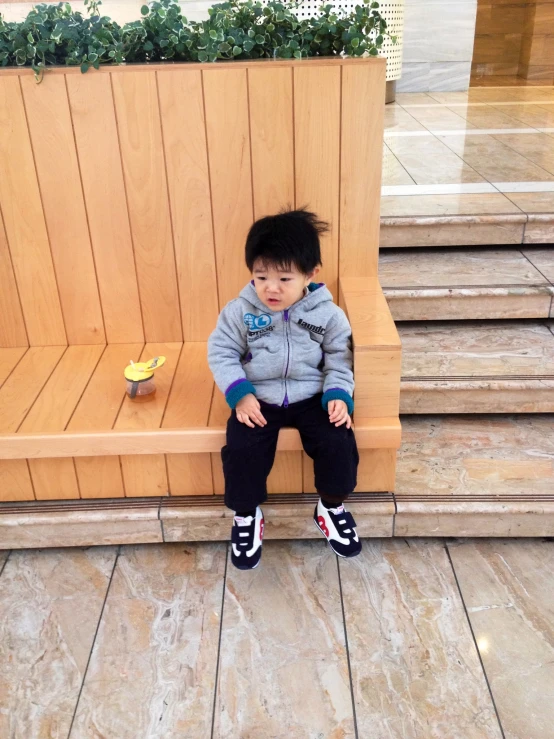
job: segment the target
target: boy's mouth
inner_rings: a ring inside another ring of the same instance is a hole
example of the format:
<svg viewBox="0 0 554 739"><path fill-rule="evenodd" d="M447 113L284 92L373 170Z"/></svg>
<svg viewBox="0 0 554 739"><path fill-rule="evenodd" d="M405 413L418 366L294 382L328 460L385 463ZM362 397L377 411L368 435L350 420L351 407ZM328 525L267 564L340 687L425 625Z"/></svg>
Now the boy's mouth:
<svg viewBox="0 0 554 739"><path fill-rule="evenodd" d="M274 298L269 298L267 299L268 303L272 304L276 304L280 303L280 299Z"/></svg>

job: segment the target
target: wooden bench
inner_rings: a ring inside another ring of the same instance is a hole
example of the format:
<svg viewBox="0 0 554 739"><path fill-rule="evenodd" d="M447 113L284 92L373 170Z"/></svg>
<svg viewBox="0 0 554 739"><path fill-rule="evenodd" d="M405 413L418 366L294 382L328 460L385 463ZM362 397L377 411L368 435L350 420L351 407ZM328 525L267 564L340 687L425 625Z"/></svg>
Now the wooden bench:
<svg viewBox="0 0 554 739"><path fill-rule="evenodd" d="M316 59L207 65L135 65L86 73L67 68L50 70L38 86L29 70L0 69L0 172L0 282L0 501L31 501L163 496L220 496L224 490L220 456L229 410L207 366L206 343L220 310L249 280L243 256L245 234L254 219L288 205L307 205L333 225L322 244L324 280L347 313L353 327L356 437L361 452L358 491L393 491L396 451L399 446L400 341L377 277L385 59ZM281 431L276 462L268 483L271 493L313 493L313 470L295 429ZM130 362L164 353L168 362L156 373L157 393L153 400L139 404L126 397L122 370Z"/></svg>

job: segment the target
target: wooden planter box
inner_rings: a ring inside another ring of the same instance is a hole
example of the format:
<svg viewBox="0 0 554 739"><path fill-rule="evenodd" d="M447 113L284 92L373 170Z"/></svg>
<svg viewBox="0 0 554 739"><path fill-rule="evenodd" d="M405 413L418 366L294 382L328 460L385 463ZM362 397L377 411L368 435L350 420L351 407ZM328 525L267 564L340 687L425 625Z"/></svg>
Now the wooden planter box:
<svg viewBox="0 0 554 739"><path fill-rule="evenodd" d="M205 344L221 309L249 280L243 257L245 236L253 220L287 205L308 206L333 225L322 244L324 281L347 312L354 328L356 399L355 426L362 457L358 489L363 492L393 491L396 449L399 445L400 341L377 280L385 59L317 59L312 60L140 65L104 68L82 75L77 68L52 68L37 85L30 69L0 70L0 499L6 501L62 501L132 497L209 496L220 506L223 482L219 454L229 411L208 370ZM268 484L272 493L302 494L314 491L310 460L303 454L297 432L288 428L281 433L276 463ZM138 405L125 398L123 370L128 361L163 353L169 359L158 375L156 400Z"/></svg>

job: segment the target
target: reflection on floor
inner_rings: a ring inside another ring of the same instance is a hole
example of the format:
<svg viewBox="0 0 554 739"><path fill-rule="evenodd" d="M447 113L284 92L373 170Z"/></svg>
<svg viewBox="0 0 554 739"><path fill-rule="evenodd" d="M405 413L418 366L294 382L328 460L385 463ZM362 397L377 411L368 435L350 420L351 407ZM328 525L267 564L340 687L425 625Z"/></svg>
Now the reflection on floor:
<svg viewBox="0 0 554 739"><path fill-rule="evenodd" d="M461 92L397 93L395 102L386 106L383 157L382 217L479 215L545 213L554 213L554 86L511 87L473 87Z"/></svg>
<svg viewBox="0 0 554 739"><path fill-rule="evenodd" d="M358 738L484 739L489 737L548 738L554 721L554 605L554 544L551 540L365 539L362 556L352 561L337 560L321 541L267 541L260 569L246 574L228 565L226 544L176 544L0 552L0 737L140 739L144 737L334 739Z"/></svg>

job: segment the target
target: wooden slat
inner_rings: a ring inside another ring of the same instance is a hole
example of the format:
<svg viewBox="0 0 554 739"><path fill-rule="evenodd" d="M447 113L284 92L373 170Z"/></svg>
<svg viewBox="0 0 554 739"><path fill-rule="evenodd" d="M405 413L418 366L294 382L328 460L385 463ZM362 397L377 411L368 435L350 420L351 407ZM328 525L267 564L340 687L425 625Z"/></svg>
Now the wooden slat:
<svg viewBox="0 0 554 739"><path fill-rule="evenodd" d="M69 347L46 384L20 427L20 433L36 433L62 431L64 430L104 350L104 345L78 345ZM73 460L69 458L63 459L31 459L29 463L36 499L69 499L80 498Z"/></svg>
<svg viewBox="0 0 554 739"><path fill-rule="evenodd" d="M29 345L15 277L1 211L0 208L0 347L19 347Z"/></svg>
<svg viewBox="0 0 554 739"><path fill-rule="evenodd" d="M63 354L65 347L55 347L34 347L28 350L0 389L0 433L14 435L38 395ZM34 496L28 464L24 457L17 459L0 459L0 500L32 500Z"/></svg>
<svg viewBox="0 0 554 739"><path fill-rule="evenodd" d="M169 342L182 341L182 333L174 252L162 140L162 135L155 74L137 73L123 76L117 74L113 78L113 87L131 228L140 292L146 341L153 342Z"/></svg>
<svg viewBox="0 0 554 739"><path fill-rule="evenodd" d="M253 212L246 70L227 68L203 72L208 150L211 175L212 202L218 278L219 302L220 309L238 294L250 278L244 262L244 250L246 235L253 221Z"/></svg>
<svg viewBox="0 0 554 739"><path fill-rule="evenodd" d="M344 277L377 275L378 267L381 190L381 168L383 130L386 60L380 57L378 63L360 66L347 66L342 69L342 89L340 207L340 270L341 281Z"/></svg>
<svg viewBox="0 0 554 739"><path fill-rule="evenodd" d="M13 370L26 352L28 347L20 347L18 348L4 348L0 349L0 387L2 386Z"/></svg>
<svg viewBox="0 0 554 739"><path fill-rule="evenodd" d="M32 75L21 79L21 83L45 216L68 340L69 344L104 344L106 339L84 203L83 194L65 81L62 77L51 78L46 75L42 83L37 85Z"/></svg>
<svg viewBox="0 0 554 739"><path fill-rule="evenodd" d="M112 429L126 393L126 386L123 372L130 360L137 361L143 348L143 344L112 344L107 347L66 429L68 433ZM118 456L105 455L97 457L77 457L74 460L81 498L110 498L125 497L121 469Z"/></svg>
<svg viewBox="0 0 554 739"><path fill-rule="evenodd" d="M126 198L114 105L109 75L67 75L67 85L91 238L95 261L107 340L111 343L144 342L141 308Z"/></svg>
<svg viewBox="0 0 554 739"><path fill-rule="evenodd" d="M0 203L27 330L30 345L45 345L66 344L66 336L50 248L48 240L21 92L18 78L0 75Z"/></svg>
<svg viewBox="0 0 554 739"><path fill-rule="evenodd" d="M163 355L167 358L165 363L155 375L156 391L154 396L145 401L132 400L126 395L114 427L117 430L159 430L162 422L171 386L183 344L175 343L155 343L146 345L141 356L141 361L145 361L155 356ZM121 462L126 496L134 497L168 495L168 486L165 458L162 454L121 456Z"/></svg>
<svg viewBox="0 0 554 739"><path fill-rule="evenodd" d="M174 237L184 339L193 342L207 340L217 320L218 305L214 242L202 83L201 72L172 71L157 74L164 145Z"/></svg>
<svg viewBox="0 0 554 739"><path fill-rule="evenodd" d="M331 231L321 239L321 248L323 267L321 275L336 300L338 295L339 174L341 67L306 67L294 68L295 149L296 169L296 203L298 207L305 205L330 224Z"/></svg>
<svg viewBox="0 0 554 739"><path fill-rule="evenodd" d="M283 68L273 69L257 67L248 69L249 102L254 204L255 219L273 214L288 206L294 207L295 199L294 166L293 93L292 69Z"/></svg>
<svg viewBox="0 0 554 739"><path fill-rule="evenodd" d="M219 426L172 429L72 432L7 435L0 433L0 459L75 457L127 454L132 455L219 452L225 441L226 416ZM400 444L400 425L398 417L359 419L362 423L355 428L359 448L398 448ZM277 448L278 452L301 451L302 447L298 430L286 428L280 431Z"/></svg>
<svg viewBox="0 0 554 739"><path fill-rule="evenodd" d="M208 423L214 385L207 361L207 345L203 343L186 343L181 354L162 426L163 429L195 428L206 428ZM167 456L167 464L170 495L208 495L213 493L213 487L210 454L206 452L198 454L173 454Z"/></svg>
<svg viewBox="0 0 554 739"><path fill-rule="evenodd" d="M66 349L66 346L50 346L46 347L31 347L5 382L0 390L0 430L3 434L16 432L26 416Z"/></svg>

